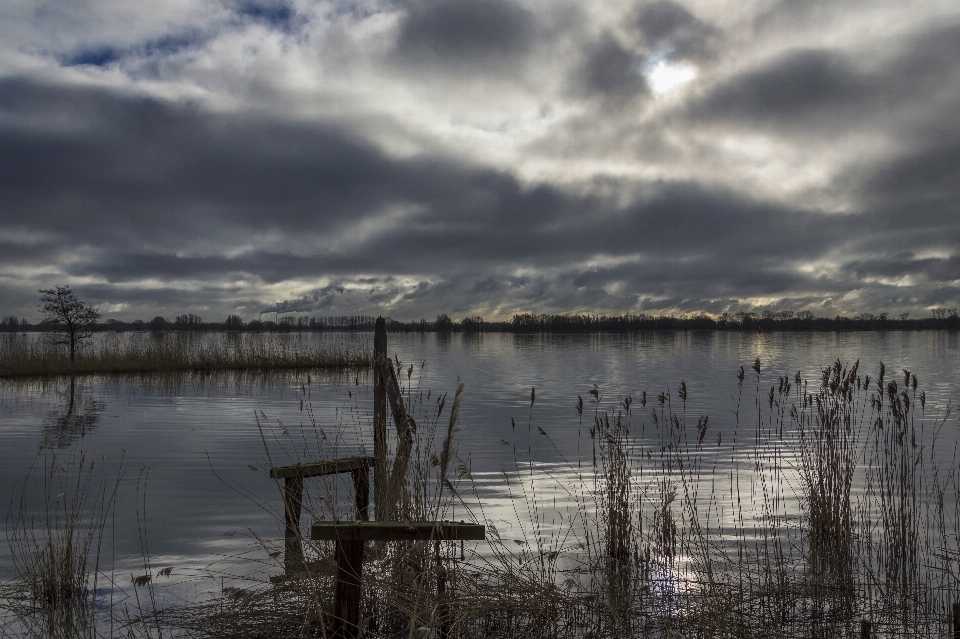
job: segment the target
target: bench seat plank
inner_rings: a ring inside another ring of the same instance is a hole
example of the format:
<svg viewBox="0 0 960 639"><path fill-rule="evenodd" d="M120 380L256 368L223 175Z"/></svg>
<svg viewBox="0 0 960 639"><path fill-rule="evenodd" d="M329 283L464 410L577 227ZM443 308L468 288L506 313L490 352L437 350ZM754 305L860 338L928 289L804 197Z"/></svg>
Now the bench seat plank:
<svg viewBox="0 0 960 639"><path fill-rule="evenodd" d="M386 522L374 521L332 522L323 521L313 523L311 530L311 539L316 540L361 541L435 540L485 540L485 526L481 524L425 521L409 522L396 521Z"/></svg>
<svg viewBox="0 0 960 639"><path fill-rule="evenodd" d="M357 470L365 470L374 466L374 458L367 456L355 456L347 458L277 467L270 469L270 477L275 479L296 478L294 477L305 478L350 472Z"/></svg>

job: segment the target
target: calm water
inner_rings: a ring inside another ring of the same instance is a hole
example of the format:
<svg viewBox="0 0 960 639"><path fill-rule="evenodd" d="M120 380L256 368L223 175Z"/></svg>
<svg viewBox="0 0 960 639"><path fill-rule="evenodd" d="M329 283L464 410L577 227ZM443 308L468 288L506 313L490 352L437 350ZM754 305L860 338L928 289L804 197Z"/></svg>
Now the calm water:
<svg viewBox="0 0 960 639"><path fill-rule="evenodd" d="M283 533L278 487L267 478L267 448L274 464L371 451L372 391L368 374L312 375L300 371L271 373L102 376L0 382L0 494L8 535L24 483L34 491L53 463L66 466L80 448L98 461L106 477L123 471L114 522L107 532L105 550L116 575L143 574L145 555L154 574L163 567L175 568L168 587L158 578L160 598L193 598L219 590L223 585L282 572L276 560L269 557ZM511 503L501 477L531 457L555 479L534 487L542 504L565 504L564 475L572 475L580 457L591 458L586 431L592 421L592 404L585 405L583 426L576 410L577 398L598 385L602 410L614 410L620 396L632 395L636 411L641 393L673 392L683 380L690 394L685 408L688 419L709 414L711 433L731 442L738 391L736 375L741 364L748 369L743 404L754 407L757 383L748 371L755 358L762 360L761 394L781 375L799 372L817 382L820 369L839 359L844 364L860 359L862 374L875 375L880 360L897 379L904 367L916 373L930 409L957 402L960 388L960 336L956 332L814 333L753 333L670 332L620 335L390 334L388 350L402 361L404 381L408 364L413 366L409 386L428 403L447 392L451 401L458 376L466 385L458 444L460 458L468 459L481 501L472 514L493 521L503 537L525 538L527 512ZM955 416L939 438L936 448L950 458L960 432ZM9 547L0 544L0 580L13 577ZM335 337L369 345L370 335L340 335ZM308 339L327 340L334 336L312 333ZM462 510L451 514L456 520L470 516Z"/></svg>

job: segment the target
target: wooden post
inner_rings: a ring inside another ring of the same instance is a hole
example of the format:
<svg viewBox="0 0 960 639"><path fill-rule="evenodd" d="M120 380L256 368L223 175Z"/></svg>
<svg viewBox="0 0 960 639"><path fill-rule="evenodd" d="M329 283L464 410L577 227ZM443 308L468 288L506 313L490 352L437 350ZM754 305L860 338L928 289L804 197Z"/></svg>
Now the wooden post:
<svg viewBox="0 0 960 639"><path fill-rule="evenodd" d="M303 488L303 476L296 475L285 478L284 483L285 536L284 553L284 569L287 574L295 573L302 568L302 560L303 556L299 534Z"/></svg>
<svg viewBox="0 0 960 639"><path fill-rule="evenodd" d="M953 618L953 639L960 639L960 603L954 603L952 608Z"/></svg>
<svg viewBox="0 0 960 639"><path fill-rule="evenodd" d="M384 318L380 317L376 320L375 329L373 363L374 385L374 418L373 422L374 438L374 500L375 504L374 513L376 521L384 521L387 517L387 510L386 492L388 480L386 462L387 455L386 432L386 385L380 373L380 365L387 357L387 338Z"/></svg>
<svg viewBox="0 0 960 639"><path fill-rule="evenodd" d="M364 540L337 540L335 544L337 563L334 605L333 634L336 639L347 639L357 637L359 633L361 593L363 549Z"/></svg>
<svg viewBox="0 0 960 639"><path fill-rule="evenodd" d="M355 499L357 519L363 521L369 520L369 472L367 468L359 468L352 471L352 476L355 492Z"/></svg>
<svg viewBox="0 0 960 639"><path fill-rule="evenodd" d="M872 635L872 626L870 621L866 620L862 620L861 623L861 634L860 632L861 639L871 639Z"/></svg>
<svg viewBox="0 0 960 639"><path fill-rule="evenodd" d="M333 634L338 639L353 639L359 635L360 612L362 581L363 546L365 541L398 541L485 540L485 525L429 521L407 522L333 522L319 521L312 524L311 535L312 540L332 540L336 542L335 547L337 564L334 597L334 607ZM445 574L444 581L438 584L439 589L446 591ZM444 627L441 620L441 632L449 632Z"/></svg>

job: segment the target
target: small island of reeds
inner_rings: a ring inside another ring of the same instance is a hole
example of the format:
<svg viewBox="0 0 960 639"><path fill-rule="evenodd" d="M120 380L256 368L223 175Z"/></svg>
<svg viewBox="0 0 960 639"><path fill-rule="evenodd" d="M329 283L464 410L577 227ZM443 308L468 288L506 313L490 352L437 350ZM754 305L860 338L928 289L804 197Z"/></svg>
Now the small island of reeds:
<svg viewBox="0 0 960 639"><path fill-rule="evenodd" d="M67 375L101 373L124 373L308 368L323 369L361 367L370 365L370 349L364 340L307 340L296 334L272 333L118 333L109 332L96 335L82 346L72 360L68 348L40 335L11 334L0 339L0 378L9 378L42 375Z"/></svg>

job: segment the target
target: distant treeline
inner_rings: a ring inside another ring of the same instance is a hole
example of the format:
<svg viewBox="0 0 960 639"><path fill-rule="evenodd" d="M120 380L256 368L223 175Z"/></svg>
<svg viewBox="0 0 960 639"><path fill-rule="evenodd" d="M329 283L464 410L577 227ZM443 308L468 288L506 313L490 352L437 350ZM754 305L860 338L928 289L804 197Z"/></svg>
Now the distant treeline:
<svg viewBox="0 0 960 639"><path fill-rule="evenodd" d="M725 313L715 318L703 313L682 316L635 314L615 315L565 314L516 314L508 321L489 322L478 316L466 317L457 321L442 313L435 320L403 321L386 318L387 331L396 332L611 332L646 330L820 331L849 330L897 330L960 329L960 317L955 308L934 308L930 317L911 320L906 312L893 319L887 312L876 315L865 313L852 317L837 316L833 318L815 317L811 311L779 311ZM376 319L373 315L362 315L317 317L297 316L274 316L273 320L252 319L245 322L239 315L230 315L222 322L206 322L195 314L181 314L171 320L159 315L149 321L137 320L130 322L108 319L99 326L103 330L126 331L270 331L274 332L335 330L340 331L373 331ZM32 324L23 319L8 315L0 320L0 331L50 331L59 329L56 325Z"/></svg>
<svg viewBox="0 0 960 639"><path fill-rule="evenodd" d="M205 321L198 315L189 313L176 316L171 320L163 316L155 316L150 322L140 319L127 322L109 318L97 326L102 330L127 331L270 331L353 330L374 331L376 317L365 315L319 317L291 316L279 317L271 313L273 320L252 319L246 322L238 315L230 315L222 321ZM51 331L60 329L56 325L40 323L35 324L14 316L7 316L0 319L0 331L14 332L19 331Z"/></svg>

